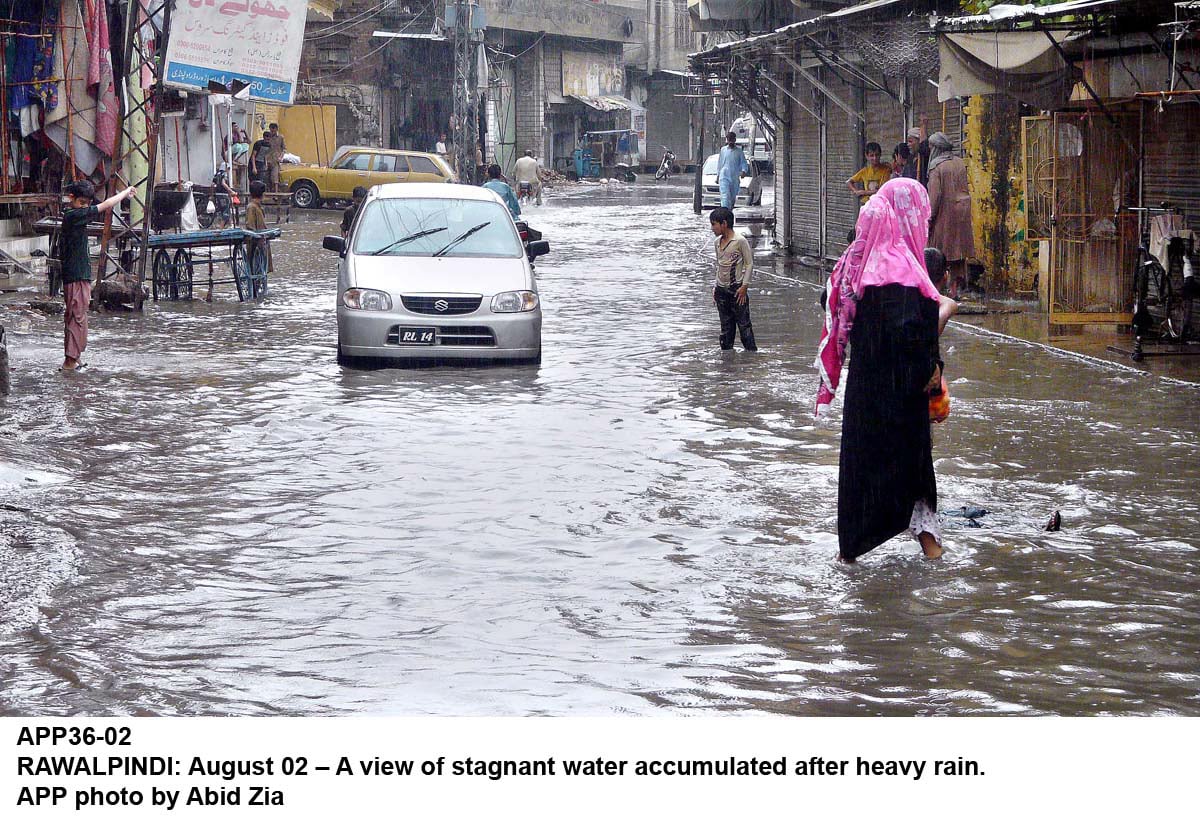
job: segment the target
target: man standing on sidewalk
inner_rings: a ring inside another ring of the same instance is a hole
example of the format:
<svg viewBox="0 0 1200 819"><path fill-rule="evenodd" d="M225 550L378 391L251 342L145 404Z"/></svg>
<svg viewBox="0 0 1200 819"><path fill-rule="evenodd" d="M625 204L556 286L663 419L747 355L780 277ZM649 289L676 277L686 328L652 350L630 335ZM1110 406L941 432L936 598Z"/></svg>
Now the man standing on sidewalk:
<svg viewBox="0 0 1200 819"><path fill-rule="evenodd" d="M285 142L277 123L270 123L268 131L264 138L269 147L266 159L268 190L275 192L279 191L280 177L280 164L286 149Z"/></svg>
<svg viewBox="0 0 1200 819"><path fill-rule="evenodd" d="M68 206L63 209L60 240L61 277L64 289L65 313L64 359L62 370L73 371L84 367L80 360L87 343L87 319L92 287L92 271L88 248L88 225L93 217L109 210L133 194L135 189L131 186L94 206L94 187L89 181L71 183L64 191L69 198Z"/></svg>
<svg viewBox="0 0 1200 819"><path fill-rule="evenodd" d="M717 171L717 175L722 207L731 210L735 207L741 184L741 178L749 171L749 165L742 148L738 146L736 134L731 130L727 135L727 144L720 150Z"/></svg>

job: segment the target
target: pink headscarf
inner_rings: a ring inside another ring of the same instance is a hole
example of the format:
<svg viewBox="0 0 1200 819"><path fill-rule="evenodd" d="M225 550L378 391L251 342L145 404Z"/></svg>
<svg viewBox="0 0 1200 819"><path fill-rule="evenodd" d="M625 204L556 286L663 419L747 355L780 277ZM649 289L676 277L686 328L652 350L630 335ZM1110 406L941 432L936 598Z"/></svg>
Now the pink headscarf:
<svg viewBox="0 0 1200 819"><path fill-rule="evenodd" d="M930 205L925 188L913 179L899 178L885 182L861 210L856 225L856 237L837 263L828 282L825 323L815 363L821 377L816 404L817 416L833 399L839 382L845 352L858 303L866 287L896 284L917 288L925 296L937 302L940 294L929 278L924 262L924 252L928 236Z"/></svg>

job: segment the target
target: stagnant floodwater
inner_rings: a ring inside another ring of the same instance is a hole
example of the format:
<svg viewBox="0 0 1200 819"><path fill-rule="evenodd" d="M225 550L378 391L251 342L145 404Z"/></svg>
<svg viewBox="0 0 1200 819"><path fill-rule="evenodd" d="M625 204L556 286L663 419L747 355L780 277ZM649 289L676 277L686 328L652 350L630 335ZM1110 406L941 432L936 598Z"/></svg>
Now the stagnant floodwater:
<svg viewBox="0 0 1200 819"><path fill-rule="evenodd" d="M951 420L934 432L942 510L975 504L992 510L977 529L946 519L947 558L926 563L914 543L897 539L850 567L834 563L838 428L814 429L810 420L819 316L813 288L764 269L751 292L759 355L719 352L709 289L707 221L692 215L685 188L638 187L561 196L533 216L554 247L538 270L546 317L542 367L348 370L334 363L334 256L319 250L320 235L335 231L336 212L288 225L266 302L238 305L226 284L215 304L149 304L144 314L95 318L87 374L60 376L59 319L9 324L14 376L0 431L0 712L10 714L602 714L710 710L799 714L1200 713L1200 391L951 327L942 344L955 403ZM1039 531L1053 509L1062 509L1062 532Z"/></svg>

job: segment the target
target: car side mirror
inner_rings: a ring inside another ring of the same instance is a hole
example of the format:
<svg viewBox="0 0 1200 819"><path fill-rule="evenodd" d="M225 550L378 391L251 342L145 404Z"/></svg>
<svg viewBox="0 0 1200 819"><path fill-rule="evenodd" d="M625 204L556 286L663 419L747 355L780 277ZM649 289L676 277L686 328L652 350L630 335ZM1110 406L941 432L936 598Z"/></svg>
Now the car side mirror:
<svg viewBox="0 0 1200 819"><path fill-rule="evenodd" d="M541 256L546 255L550 252L550 242L542 240L540 241L533 241L528 244L527 251L528 258L533 259Z"/></svg>
<svg viewBox="0 0 1200 819"><path fill-rule="evenodd" d="M342 237L329 235L324 237L322 243L323 249L333 251L338 253L343 256L346 251L346 239Z"/></svg>

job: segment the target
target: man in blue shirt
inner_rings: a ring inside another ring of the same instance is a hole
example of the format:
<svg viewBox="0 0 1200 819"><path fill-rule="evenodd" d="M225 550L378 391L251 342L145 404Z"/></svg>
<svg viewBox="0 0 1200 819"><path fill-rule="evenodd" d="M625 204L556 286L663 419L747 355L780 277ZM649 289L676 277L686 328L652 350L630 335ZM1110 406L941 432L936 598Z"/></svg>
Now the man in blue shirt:
<svg viewBox="0 0 1200 819"><path fill-rule="evenodd" d="M501 179L502 174L500 166L496 164L491 164L488 169L489 180L482 186L500 196L509 209L514 219L520 218L521 209L516 196L511 187Z"/></svg>
<svg viewBox="0 0 1200 819"><path fill-rule="evenodd" d="M749 164L741 147L737 145L735 132L731 131L727 133L727 144L721 149L718 160L717 175L721 198L721 206L732 210L736 203L736 199L740 189L740 179L749 169Z"/></svg>

